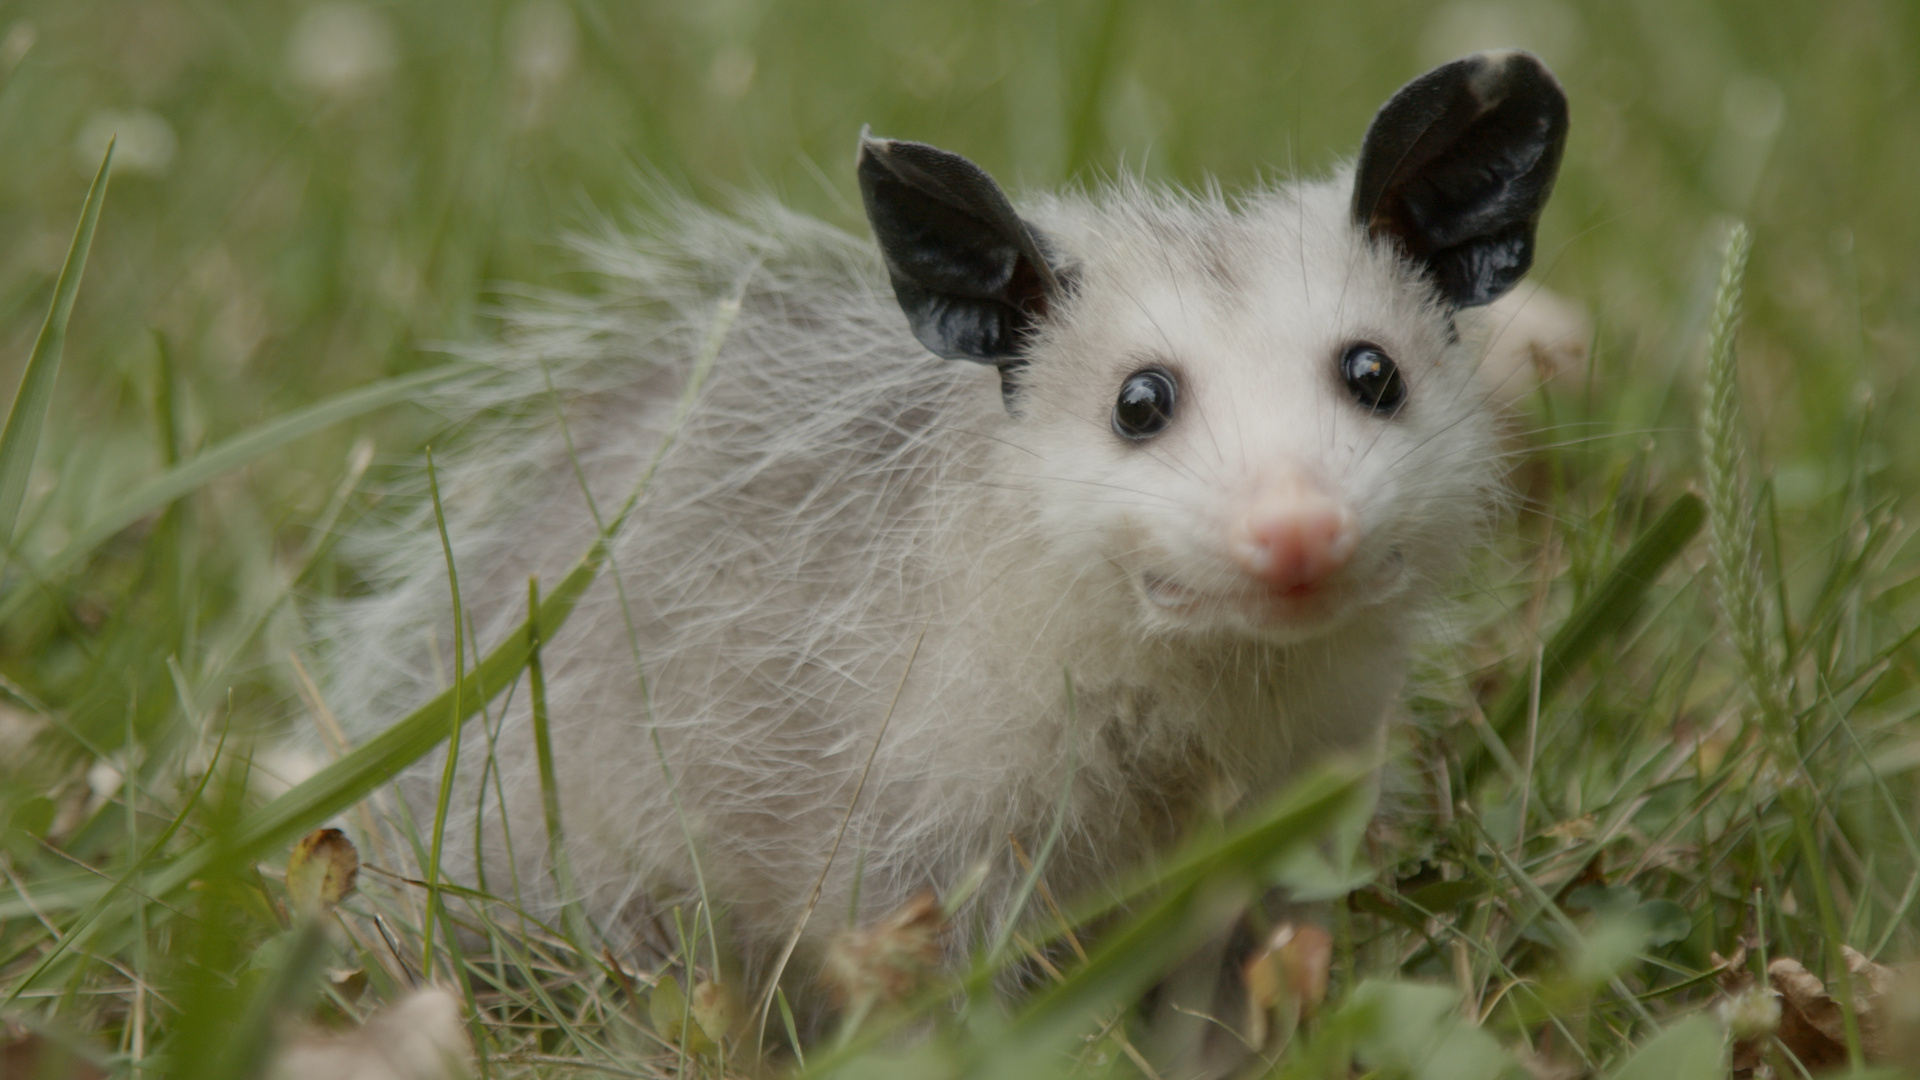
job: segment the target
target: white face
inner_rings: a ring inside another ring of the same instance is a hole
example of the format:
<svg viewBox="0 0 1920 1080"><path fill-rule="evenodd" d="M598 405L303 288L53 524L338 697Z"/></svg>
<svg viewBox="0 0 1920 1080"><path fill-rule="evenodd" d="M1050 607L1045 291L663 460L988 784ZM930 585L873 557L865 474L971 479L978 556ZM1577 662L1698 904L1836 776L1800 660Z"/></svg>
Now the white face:
<svg viewBox="0 0 1920 1080"><path fill-rule="evenodd" d="M1130 591L1144 629L1161 632L1230 632L1281 642L1311 639L1365 607L1423 595L1456 567L1487 515L1499 475L1490 417L1468 350L1453 341L1450 320L1411 271L1348 224L1344 186L1329 185L1276 195L1243 210L1122 193L1112 207L1059 227L1076 263L1074 293L1045 329L1024 372L1015 440L1034 456L1030 475L1046 534L1072 566L1109 566Z"/></svg>

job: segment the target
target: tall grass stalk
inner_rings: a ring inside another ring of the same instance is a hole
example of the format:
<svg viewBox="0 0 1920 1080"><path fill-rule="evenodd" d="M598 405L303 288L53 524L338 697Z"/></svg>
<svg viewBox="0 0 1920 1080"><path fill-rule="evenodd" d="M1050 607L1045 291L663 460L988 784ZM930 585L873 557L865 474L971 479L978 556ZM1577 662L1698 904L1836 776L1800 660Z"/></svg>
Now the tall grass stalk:
<svg viewBox="0 0 1920 1080"><path fill-rule="evenodd" d="M1727 237L1709 325L1702 432L1712 567L1723 629L1738 658L1761 723L1761 731L1780 784L1779 797L1789 811L1832 958L1839 958L1844 936L1813 823L1812 794L1802 770L1786 679L1767 634L1768 616L1755 546L1755 510L1745 487L1735 340L1738 331L1751 236L1744 222L1734 222ZM1848 1055L1855 1069L1864 1063L1851 977L1842 963L1837 974Z"/></svg>
<svg viewBox="0 0 1920 1080"><path fill-rule="evenodd" d="M1734 223L1727 237L1709 328L1705 381L1706 401L1701 424L1704 453L1711 557L1725 632L1739 659L1750 691L1771 736L1779 736L1789 719L1784 687L1766 632L1767 618L1756 553L1753 508L1744 479L1744 449L1741 435L1735 338L1740 320L1744 277L1752 240L1744 223ZM1780 765L1791 767L1791 757Z"/></svg>
<svg viewBox="0 0 1920 1080"><path fill-rule="evenodd" d="M543 813L549 847L550 870L562 905L562 925L572 947L582 955L587 955L590 939L578 889L567 850L550 731L538 617L540 605L538 578L530 578L528 584L528 671L531 724L540 779Z"/></svg>
<svg viewBox="0 0 1920 1080"><path fill-rule="evenodd" d="M433 820L431 846L428 853L426 907L422 928L423 944L422 970L430 977L434 969L434 929L436 918L440 916L440 866L446 821L466 714L462 707L462 691L465 680L464 619L455 560L439 490L430 447L426 455L426 468L433 511L444 554L451 597L454 664L449 741ZM530 631L529 652L531 656L533 638Z"/></svg>
<svg viewBox="0 0 1920 1080"><path fill-rule="evenodd" d="M0 438L0 549L11 547L18 515L23 502L63 356L68 323L84 272L110 177L115 143L110 140L84 200L81 216L56 283L53 301L32 350Z"/></svg>

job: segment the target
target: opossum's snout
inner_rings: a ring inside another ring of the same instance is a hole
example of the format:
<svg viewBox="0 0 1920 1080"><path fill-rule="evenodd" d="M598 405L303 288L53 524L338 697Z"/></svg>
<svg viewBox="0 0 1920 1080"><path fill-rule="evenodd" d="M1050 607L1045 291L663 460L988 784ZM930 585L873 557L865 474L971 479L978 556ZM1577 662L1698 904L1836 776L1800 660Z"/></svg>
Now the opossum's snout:
<svg viewBox="0 0 1920 1080"><path fill-rule="evenodd" d="M1199 515L1178 527L1189 541L1172 541L1140 575L1141 590L1156 623L1191 630L1231 628L1275 641L1303 640L1331 630L1355 609L1394 589L1402 571L1397 551L1387 550L1364 556L1364 531L1357 510L1336 486L1309 468L1279 468L1251 480L1210 513Z"/></svg>
<svg viewBox="0 0 1920 1080"><path fill-rule="evenodd" d="M1359 539L1356 517L1343 501L1307 475L1288 471L1259 485L1229 533L1228 546L1235 561L1249 576L1277 593L1300 595L1316 590L1347 563Z"/></svg>

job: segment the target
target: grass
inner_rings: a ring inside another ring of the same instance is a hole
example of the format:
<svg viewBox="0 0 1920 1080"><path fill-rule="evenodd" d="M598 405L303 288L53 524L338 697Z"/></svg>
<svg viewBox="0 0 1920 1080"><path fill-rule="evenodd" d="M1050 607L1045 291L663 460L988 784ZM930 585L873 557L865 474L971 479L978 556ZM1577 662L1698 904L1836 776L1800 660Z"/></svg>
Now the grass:
<svg viewBox="0 0 1920 1080"><path fill-rule="evenodd" d="M465 377L435 353L439 342L487 338L501 291L574 284L561 236L643 202L661 181L713 200L756 187L848 227L860 224L847 162L860 124L961 149L1017 187L1094 181L1123 167L1182 184L1322 170L1353 148L1373 106L1410 75L1465 48L1516 41L1542 52L1569 88L1574 129L1535 278L1589 306L1597 324L1591 368L1522 402L1517 511L1463 586L1446 635L1425 653L1357 881L1337 881L1329 1001L1276 1052L1272 1075L1490 1076L1520 1060L1612 1077L1720 1075L1717 957L1794 958L1858 1001L1841 946L1889 963L1920 954L1920 567L1903 517L1920 478L1912 383L1920 334L1920 202L1919 18L1899 5L1766 2L1149 5L1125 0L682 5L565 0L348 6L21 0L0 22L0 359L23 387L0 444L0 502L12 540L0 594L0 1016L72 1046L113 1076L257 1075L264 1047L232 1038L275 1009L341 1025L401 996L430 970L458 979L487 1076L718 1075L748 1070L755 1038L704 1036L727 1012L708 912L682 911L676 1005L656 972L613 963L578 912L548 927L464 882L436 881L437 927L425 893L379 872L408 862L363 837L364 884L319 935L288 908L278 869L300 834L353 807L509 685L525 694L528 664L597 565L541 587L527 625L442 698L289 792L266 779L277 725L320 712L297 661L301 599L360 587L331 544L434 432L435 418L405 404L425 382ZM1358 814L1331 775L1168 861L1121 916L1057 910L1043 895L1014 947L847 1034L796 1050L790 1000L771 1002L765 1040L820 1074L1124 1075L1135 1069L1131 1001L1329 819ZM1032 964L1044 984L1007 1009L991 996L998 963ZM1752 233L1745 274L1721 274L1732 219ZM111 194L87 187L117 130ZM924 1040L885 1037L915 1015L939 1016Z"/></svg>

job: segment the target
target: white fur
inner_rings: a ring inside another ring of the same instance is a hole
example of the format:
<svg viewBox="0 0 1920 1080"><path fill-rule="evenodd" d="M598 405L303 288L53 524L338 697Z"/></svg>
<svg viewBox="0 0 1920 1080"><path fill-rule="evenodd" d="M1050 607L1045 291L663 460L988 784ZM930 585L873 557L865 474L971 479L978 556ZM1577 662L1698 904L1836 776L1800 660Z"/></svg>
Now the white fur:
<svg viewBox="0 0 1920 1080"><path fill-rule="evenodd" d="M588 547L596 528L554 413L556 400L600 514L614 512L645 465L726 296L742 297L705 391L593 589L545 653L564 823L590 910L605 926L641 932L655 912L696 895L689 832L711 897L727 906L740 955L760 963L793 931L871 752L872 768L804 940L810 948L844 925L854 896L868 918L929 887L944 893L986 861L974 926L1000 919L1019 879L1008 839L1038 851L1070 795L1047 877L1056 894L1079 895L1161 848L1222 792L1261 793L1329 752L1372 748L1401 685L1419 612L1476 541L1498 490L1497 451L1473 346L1460 344L1414 269L1349 224L1345 175L1228 201L1121 184L1092 196L1060 196L1023 207L1070 269L1073 291L1043 328L1012 417L990 367L933 358L910 335L870 242L767 204L730 217L679 205L669 221L583 245L603 288L594 300L544 299L514 313L504 344L478 353L499 375L442 408L477 415L470 446L438 463L465 601L484 651L523 616L529 574L551 587ZM360 542L381 591L334 611L327 626L333 702L363 737L446 685L451 631L445 572L430 513L420 508ZM523 898L553 907L524 686L467 735L445 857L451 879L472 883L477 815L489 889L511 892L499 823L509 823ZM1253 490L1285 470L1311 476L1347 501L1362 533L1351 562L1311 605L1275 620L1231 559L1223 538ZM1173 427L1145 445L1116 438L1107 420L1121 380L1149 361L1175 370L1184 395ZM1341 346L1356 338L1379 343L1399 362L1411 393L1395 419L1357 407L1336 372ZM1170 609L1147 595L1147 574L1178 582L1200 601ZM430 806L441 766L426 762L410 783L416 811ZM491 751L507 806L474 786ZM875 752L875 741L904 674L898 706Z"/></svg>

